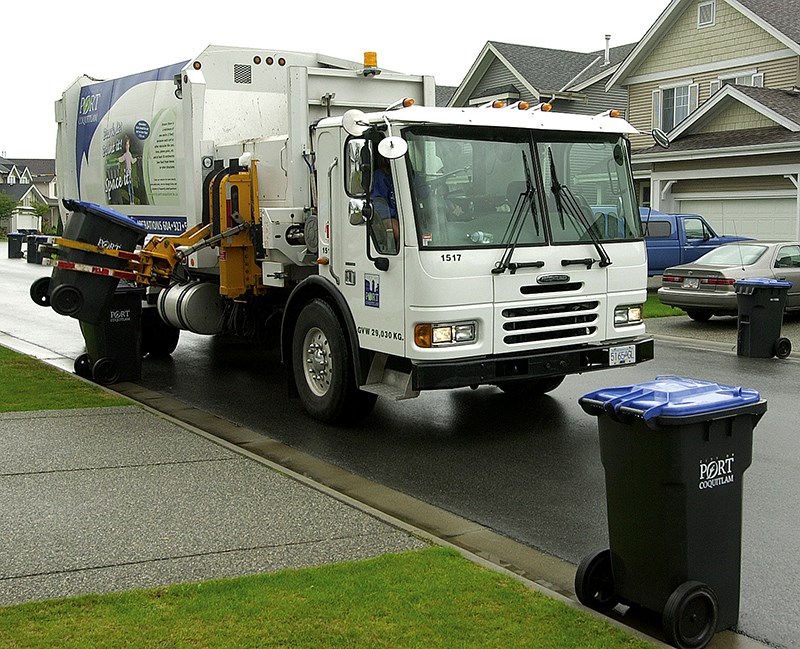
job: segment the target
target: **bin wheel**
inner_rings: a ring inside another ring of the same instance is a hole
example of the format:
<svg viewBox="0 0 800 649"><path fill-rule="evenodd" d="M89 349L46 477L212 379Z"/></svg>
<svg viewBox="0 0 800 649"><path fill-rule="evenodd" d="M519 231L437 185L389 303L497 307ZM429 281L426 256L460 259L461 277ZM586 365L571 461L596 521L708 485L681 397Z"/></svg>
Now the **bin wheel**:
<svg viewBox="0 0 800 649"><path fill-rule="evenodd" d="M791 354L792 348L791 342L788 338L782 337L777 340L775 346L774 353L778 358L783 359L787 358Z"/></svg>
<svg viewBox="0 0 800 649"><path fill-rule="evenodd" d="M117 362L110 358L102 358L95 362L92 368L92 377L94 381L102 385L108 385L118 382L120 375L120 371Z"/></svg>
<svg viewBox="0 0 800 649"><path fill-rule="evenodd" d="M55 288L50 295L51 308L61 315L69 316L78 312L81 308L83 304L83 297L80 291L74 287L67 285L60 285Z"/></svg>
<svg viewBox="0 0 800 649"><path fill-rule="evenodd" d="M700 649L708 644L714 636L718 619L718 600L712 589L700 582L688 581L676 588L668 599L662 617L664 635L667 641L679 649Z"/></svg>
<svg viewBox="0 0 800 649"><path fill-rule="evenodd" d="M42 277L33 282L30 288L30 295L33 301L37 304L44 307L50 307L50 297L49 297L51 278L49 277Z"/></svg>
<svg viewBox="0 0 800 649"><path fill-rule="evenodd" d="M74 370L77 375L87 379L92 379L92 362L88 353L83 353L76 358L74 362Z"/></svg>
<svg viewBox="0 0 800 649"><path fill-rule="evenodd" d="M611 560L611 552L608 548L586 556L579 565L575 577L575 590L578 600L587 607L601 612L609 611L619 603L620 599L615 589Z"/></svg>

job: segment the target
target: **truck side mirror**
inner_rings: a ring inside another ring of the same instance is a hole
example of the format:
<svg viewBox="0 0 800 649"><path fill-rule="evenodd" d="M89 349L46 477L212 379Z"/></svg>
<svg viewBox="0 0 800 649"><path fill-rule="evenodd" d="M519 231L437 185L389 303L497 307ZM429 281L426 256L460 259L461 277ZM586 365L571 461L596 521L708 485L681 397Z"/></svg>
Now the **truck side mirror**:
<svg viewBox="0 0 800 649"><path fill-rule="evenodd" d="M369 196L372 186L372 145L369 140L362 138L350 138L345 145L345 172L344 176L346 193L353 198L365 198Z"/></svg>

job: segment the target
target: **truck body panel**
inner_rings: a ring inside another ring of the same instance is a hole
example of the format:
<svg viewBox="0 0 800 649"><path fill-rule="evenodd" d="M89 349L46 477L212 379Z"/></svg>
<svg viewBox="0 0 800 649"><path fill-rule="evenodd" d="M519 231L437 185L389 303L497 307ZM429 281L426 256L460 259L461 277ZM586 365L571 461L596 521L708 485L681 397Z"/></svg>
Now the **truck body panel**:
<svg viewBox="0 0 800 649"><path fill-rule="evenodd" d="M190 290L192 282L216 282L222 300L220 330L247 333L278 327L284 359L292 368L290 390L297 389L311 415L331 421L340 419L364 390L405 399L419 390L494 383L506 388L515 383L546 391L558 384L543 379L638 362L652 358L652 340L646 336L640 308L646 297L645 249L630 171L629 123L610 114L591 116L551 113L545 105L496 108L435 108L432 77L398 74L320 55L211 46L189 61L116 80L78 79L57 103L59 195L106 205L140 221L155 237L201 227L204 240L179 252L180 278L189 288L175 288L169 304L209 292ZM390 196L376 196L379 172L389 179ZM190 329L173 316L159 312L170 325Z"/></svg>

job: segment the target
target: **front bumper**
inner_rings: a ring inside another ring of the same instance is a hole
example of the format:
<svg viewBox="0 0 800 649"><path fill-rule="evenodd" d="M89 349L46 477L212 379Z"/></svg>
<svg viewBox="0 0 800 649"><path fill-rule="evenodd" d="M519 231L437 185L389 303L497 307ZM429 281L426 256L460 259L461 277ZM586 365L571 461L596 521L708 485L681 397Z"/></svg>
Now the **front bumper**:
<svg viewBox="0 0 800 649"><path fill-rule="evenodd" d="M557 376L582 373L611 367L609 358L611 348L627 345L635 345L635 365L653 359L654 343L650 336L602 345L559 349L554 351L484 357L471 359L437 362L414 362L412 373L412 385L414 390L445 389L486 384L495 384L506 381Z"/></svg>

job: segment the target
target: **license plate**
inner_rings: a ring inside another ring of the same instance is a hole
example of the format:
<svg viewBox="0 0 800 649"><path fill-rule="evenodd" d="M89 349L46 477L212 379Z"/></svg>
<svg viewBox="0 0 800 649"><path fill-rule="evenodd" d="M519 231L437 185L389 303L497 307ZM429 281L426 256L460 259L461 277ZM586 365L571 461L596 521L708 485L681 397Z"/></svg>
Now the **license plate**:
<svg viewBox="0 0 800 649"><path fill-rule="evenodd" d="M636 349L635 345L629 345L625 346L613 347L609 349L609 366L616 366L628 364L632 364L636 362Z"/></svg>
<svg viewBox="0 0 800 649"><path fill-rule="evenodd" d="M695 289L699 288L699 283L700 283L698 278L685 278L683 282L683 287L690 289Z"/></svg>

